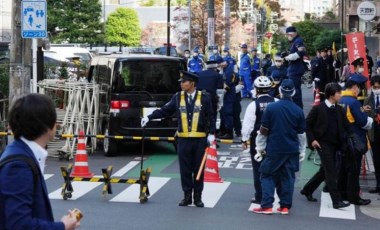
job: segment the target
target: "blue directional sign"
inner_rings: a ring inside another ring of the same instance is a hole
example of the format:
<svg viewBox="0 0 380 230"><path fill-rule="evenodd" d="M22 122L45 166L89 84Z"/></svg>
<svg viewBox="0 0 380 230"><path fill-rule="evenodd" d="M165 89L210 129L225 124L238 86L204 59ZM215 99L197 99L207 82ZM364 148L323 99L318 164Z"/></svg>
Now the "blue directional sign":
<svg viewBox="0 0 380 230"><path fill-rule="evenodd" d="M22 3L21 15L22 23L22 38L45 38L47 35L47 6L46 1L42 0L35 0L37 1L29 0L30 1L23 0Z"/></svg>

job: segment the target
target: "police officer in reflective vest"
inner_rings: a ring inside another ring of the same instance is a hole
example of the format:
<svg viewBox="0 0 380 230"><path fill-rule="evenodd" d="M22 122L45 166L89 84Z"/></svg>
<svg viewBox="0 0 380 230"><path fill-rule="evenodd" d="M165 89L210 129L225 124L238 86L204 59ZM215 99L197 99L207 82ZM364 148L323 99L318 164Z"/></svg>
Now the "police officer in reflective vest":
<svg viewBox="0 0 380 230"><path fill-rule="evenodd" d="M193 54L191 58L189 59L188 64L188 68L189 72L196 73L201 72L203 70L204 64L202 57L200 56L200 52L198 47L195 47L193 50Z"/></svg>
<svg viewBox="0 0 380 230"><path fill-rule="evenodd" d="M253 203L260 204L262 199L262 191L260 179L260 173L259 171L260 163L253 158L256 154L255 146L256 148L255 141L256 137L261 125L261 119L262 115L268 104L278 100L268 94L273 84L269 78L265 76L259 76L254 82L255 89L256 93L256 100L250 103L247 108L244 116L242 132L242 145L243 149L247 149L247 141L250 140L250 148L251 160L253 168L253 175L255 191L255 197L250 201Z"/></svg>
<svg viewBox="0 0 380 230"><path fill-rule="evenodd" d="M140 126L145 127L150 120L167 117L177 112L178 125L178 129L176 134L178 138L178 144L177 149L180 167L181 183L184 194L184 198L179 204L179 206L186 206L193 203L192 194L194 194L194 205L198 207L205 207L202 201L203 181L203 172L199 180L195 179L199 170L204 153L207 146L207 142L211 143L216 140L214 135L216 127L211 101L209 94L196 90L195 86L198 79L197 75L185 71L181 71L181 77L180 81L182 91L175 94L170 101L161 108L156 110L149 116L142 118Z"/></svg>
<svg viewBox="0 0 380 230"><path fill-rule="evenodd" d="M251 72L251 58L248 53L247 48L248 48L246 44L243 44L241 45L242 53L240 57L240 65L239 74L241 77L244 83L244 87L242 91L242 95L244 98L249 97L247 98L251 98L252 83Z"/></svg>
<svg viewBox="0 0 380 230"><path fill-rule="evenodd" d="M212 49L212 53L214 53L209 57L209 61L216 61L217 63L221 63L223 60L222 56L219 54L218 47L217 45L209 47Z"/></svg>

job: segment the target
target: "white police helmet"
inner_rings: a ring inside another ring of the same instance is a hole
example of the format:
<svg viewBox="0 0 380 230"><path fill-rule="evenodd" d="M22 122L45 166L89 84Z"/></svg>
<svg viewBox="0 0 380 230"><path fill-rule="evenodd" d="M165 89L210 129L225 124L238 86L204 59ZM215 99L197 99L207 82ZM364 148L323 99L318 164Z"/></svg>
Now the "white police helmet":
<svg viewBox="0 0 380 230"><path fill-rule="evenodd" d="M271 88L273 84L271 80L266 76L260 76L255 79L254 84L255 87L260 89Z"/></svg>

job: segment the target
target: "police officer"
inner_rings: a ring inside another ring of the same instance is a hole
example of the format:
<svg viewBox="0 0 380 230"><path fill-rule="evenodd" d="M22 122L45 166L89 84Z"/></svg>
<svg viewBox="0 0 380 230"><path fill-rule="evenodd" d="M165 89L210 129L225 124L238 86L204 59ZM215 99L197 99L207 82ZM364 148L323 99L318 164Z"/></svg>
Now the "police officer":
<svg viewBox="0 0 380 230"><path fill-rule="evenodd" d="M186 49L184 52L184 59L186 62L187 64L190 58L190 50Z"/></svg>
<svg viewBox="0 0 380 230"><path fill-rule="evenodd" d="M353 131L357 137L357 140L360 141L363 148L362 152L358 152L351 149L345 153L344 157L343 157L341 170L339 178L339 186L343 199L347 199L351 203L357 205L367 205L371 203L371 200L367 199L362 199L360 196L360 190L359 177L363 155L367 152L367 131L372 127L373 119L366 114L365 110L369 112L371 108L368 106L361 107L363 106L357 98L364 84L367 80L367 78L359 74L352 74L345 84L346 90L342 91L342 97L339 103L344 107L348 120Z"/></svg>
<svg viewBox="0 0 380 230"><path fill-rule="evenodd" d="M301 79L303 75L306 70L303 61L303 56L307 53L304 46L303 39L297 34L296 27L291 26L286 29L286 34L288 39L291 43L289 50L289 54L285 58L288 62L288 70L287 74L288 78L293 80L295 87L295 94L293 97L293 101L301 108L303 108L302 96L301 83Z"/></svg>
<svg viewBox="0 0 380 230"><path fill-rule="evenodd" d="M246 44L243 44L241 45L242 53L240 57L240 63L239 74L243 81L244 85L244 87L242 91L242 96L245 98L251 98L252 96L251 94L252 86L251 69L252 71L251 64L251 58L248 53Z"/></svg>
<svg viewBox="0 0 380 230"><path fill-rule="evenodd" d="M231 56L226 56L223 63L222 62L225 94L223 100L223 105L221 114L223 122L224 128L223 126L224 134L219 136L219 138L224 139L232 139L233 137L234 119L233 121L234 109L234 105L236 98L236 92L235 90L236 82L239 82L238 77L234 70L236 62Z"/></svg>
<svg viewBox="0 0 380 230"><path fill-rule="evenodd" d="M196 46L193 50L193 54L191 58L189 59L188 64L188 68L189 72L196 73L201 72L203 70L204 66L203 60L199 55L199 48L197 47Z"/></svg>
<svg viewBox="0 0 380 230"><path fill-rule="evenodd" d="M254 82L257 99L249 104L247 108L244 116L242 132L242 146L244 150L247 149L247 141L250 140L250 148L251 160L253 167L253 174L255 193L255 197L250 202L260 204L262 199L262 191L261 187L259 167L260 167L260 163L254 159L256 152L255 147L256 149L255 141L257 134L260 128L262 115L268 104L278 100L268 94L272 86L272 82L268 77L264 76L259 76Z"/></svg>
<svg viewBox="0 0 380 230"><path fill-rule="evenodd" d="M219 54L218 47L217 45L210 47L212 48L212 52L213 54L209 57L209 61L216 61L217 63L221 63L223 60L222 56Z"/></svg>
<svg viewBox="0 0 380 230"><path fill-rule="evenodd" d="M266 76L270 78L273 82L273 85L270 91L269 90L269 95L273 97L280 97L279 92L279 88L283 80L287 78L286 73L287 75L287 69L283 64L283 58L281 58L281 54L280 53L276 53L274 57L275 65L271 66L268 70L266 74Z"/></svg>
<svg viewBox="0 0 380 230"><path fill-rule="evenodd" d="M333 73L334 75L335 71L331 71L333 68L332 63L328 60L327 55L327 48L322 48L320 49L319 50L320 54L320 58L318 58L315 64L312 69L312 75L314 79L316 89L317 87L321 93L320 96L321 101L324 101L325 99L324 93L325 87L328 83L332 82L332 79L334 79Z"/></svg>
<svg viewBox="0 0 380 230"><path fill-rule="evenodd" d="M207 70L202 71L198 73L199 79L196 86L198 90L202 91L203 90L204 90L211 95L210 96L215 117L216 121L217 111L222 107L220 106L223 102L223 93L224 95L223 88L224 88L223 77L222 75L218 73L218 63L215 61L208 61L207 63L206 61L206 66ZM220 95L220 97L217 96Z"/></svg>
<svg viewBox="0 0 380 230"><path fill-rule="evenodd" d="M257 50L256 48L252 48L251 53L251 62L252 66L251 68L252 74L251 72L252 81L253 83L256 78L256 77L260 76L260 63L261 65L260 59L257 54Z"/></svg>
<svg viewBox="0 0 380 230"><path fill-rule="evenodd" d="M269 104L263 114L261 121L261 126L256 139L256 151L262 154L266 152L260 167L262 191L263 195L261 203L261 207L253 210L254 213L271 214L274 200L274 194L277 183L281 189L279 193L280 202L280 207L277 211L282 214L288 214L291 207L295 180L295 174L299 169L299 161L304 159L306 146L306 138L305 131L306 127L304 113L291 99L295 92L295 87L293 81L289 79L285 79L280 86L281 100Z"/></svg>
<svg viewBox="0 0 380 230"><path fill-rule="evenodd" d="M262 70L264 75L266 75L267 72L269 68L273 65L271 57L271 54L265 54L265 56L262 61Z"/></svg>
<svg viewBox="0 0 380 230"><path fill-rule="evenodd" d="M184 192L184 198L179 204L179 206L186 206L192 204L192 193L195 206L200 207L205 207L202 201L203 181L203 172L199 181L195 179L201 164L205 149L207 146L207 142L212 143L215 139L215 121L210 96L206 93L196 90L195 85L198 80L198 76L189 72L181 71L181 87L182 91L175 94L170 101L161 108L156 110L149 116L142 118L140 126L145 127L150 120L167 117L177 112L178 125L177 136L178 145L177 149L178 153L180 167L181 181L182 188Z"/></svg>
<svg viewBox="0 0 380 230"><path fill-rule="evenodd" d="M360 57L356 59L350 64L354 66L354 72L349 76L355 75L359 75L364 78L367 78L363 75L364 71L364 59ZM361 91L358 96L357 99L362 102L364 99L362 96L367 94L367 90L363 82L363 85L360 86L361 90Z"/></svg>

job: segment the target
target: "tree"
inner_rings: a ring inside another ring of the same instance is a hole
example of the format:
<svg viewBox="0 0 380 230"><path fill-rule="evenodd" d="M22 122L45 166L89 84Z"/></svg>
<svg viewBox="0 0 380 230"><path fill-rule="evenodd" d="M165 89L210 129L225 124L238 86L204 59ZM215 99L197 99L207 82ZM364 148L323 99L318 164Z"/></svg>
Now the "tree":
<svg viewBox="0 0 380 230"><path fill-rule="evenodd" d="M106 23L106 42L111 43L121 44L127 46L136 46L140 44L141 34L141 28L140 28L138 16L136 11L130 8L117 8L116 11L110 14Z"/></svg>
<svg viewBox="0 0 380 230"><path fill-rule="evenodd" d="M64 0L60 1L52 0L47 0L48 12L48 28L47 28L53 42L61 42L66 41L70 43L96 43L103 40L102 25L100 21L102 8L100 2L97 0Z"/></svg>
<svg viewBox="0 0 380 230"><path fill-rule="evenodd" d="M304 39L304 43L307 51L310 54L315 53L317 47L314 47L313 43L318 35L324 31L323 27L320 26L309 20L304 21L298 22L293 24L296 28L299 35Z"/></svg>
<svg viewBox="0 0 380 230"><path fill-rule="evenodd" d="M326 30L322 32L316 37L314 43L313 41L313 46L318 49L319 48L328 47L332 47L333 42L335 42L337 50L340 46L341 38L341 31L339 30Z"/></svg>
<svg viewBox="0 0 380 230"><path fill-rule="evenodd" d="M167 24L165 23L156 23L150 22L144 29L142 32L141 39L141 45L146 46L151 46L153 47L162 46L162 44L166 43L167 35Z"/></svg>

